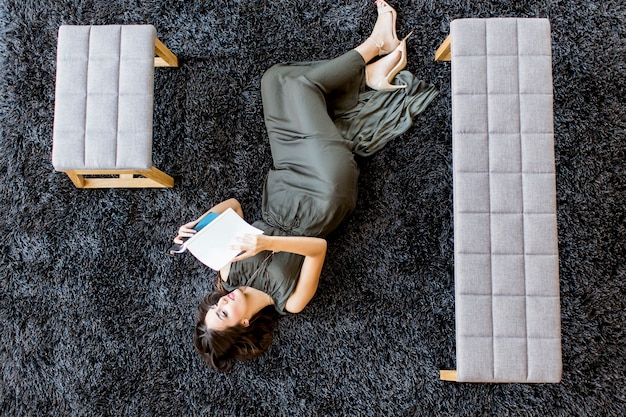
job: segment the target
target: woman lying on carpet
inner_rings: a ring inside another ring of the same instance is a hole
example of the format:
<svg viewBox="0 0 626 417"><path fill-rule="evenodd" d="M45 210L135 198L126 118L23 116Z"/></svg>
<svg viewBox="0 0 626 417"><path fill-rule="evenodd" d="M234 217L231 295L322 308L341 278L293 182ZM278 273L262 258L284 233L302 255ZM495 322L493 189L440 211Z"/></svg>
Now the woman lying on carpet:
<svg viewBox="0 0 626 417"><path fill-rule="evenodd" d="M353 210L356 205L358 168L353 154L371 155L391 139L407 130L415 116L423 111L437 93L433 86L417 80L408 72L399 73L406 65L406 38L400 41L395 33L396 11L382 0L377 3L378 17L370 37L354 49L332 60L306 63L286 63L275 65L264 74L261 84L264 118L270 142L273 164L265 183L262 204L262 219L252 223L265 234L244 236L239 242L241 253L219 272L218 291L205 296L198 309L198 320L194 335L195 346L207 363L219 370L229 370L235 360L244 361L262 354L270 346L276 314L299 313L310 302L317 289L327 247L324 237L339 226ZM230 207L243 217L240 203L232 199L216 205L207 212L220 213ZM195 232L194 227L202 217L181 227L174 242L179 244ZM404 84L392 85L394 77ZM371 63L378 55L386 55ZM365 91L365 84L372 89Z"/></svg>

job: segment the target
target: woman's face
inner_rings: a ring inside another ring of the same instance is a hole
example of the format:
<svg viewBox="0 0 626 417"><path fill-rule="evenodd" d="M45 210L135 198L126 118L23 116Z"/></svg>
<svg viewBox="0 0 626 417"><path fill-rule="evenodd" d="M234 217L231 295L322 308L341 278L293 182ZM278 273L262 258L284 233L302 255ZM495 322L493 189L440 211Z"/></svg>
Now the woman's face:
<svg viewBox="0 0 626 417"><path fill-rule="evenodd" d="M216 305L209 309L205 317L205 323L208 328L214 330L220 330L240 324L247 326L249 317L247 317L248 303L246 297L240 289L236 289L220 298Z"/></svg>

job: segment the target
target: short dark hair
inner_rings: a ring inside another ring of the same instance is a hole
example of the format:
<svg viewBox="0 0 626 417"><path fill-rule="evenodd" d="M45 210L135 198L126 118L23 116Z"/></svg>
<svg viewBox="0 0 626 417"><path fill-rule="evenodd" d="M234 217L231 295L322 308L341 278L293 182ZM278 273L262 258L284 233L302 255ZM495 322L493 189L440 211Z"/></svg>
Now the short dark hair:
<svg viewBox="0 0 626 417"><path fill-rule="evenodd" d="M268 349L272 342L277 313L272 305L265 307L254 315L249 321L249 326L244 326L240 324L218 331L207 328L205 321L206 315L211 308L216 305L220 297L226 294L226 291L217 290L206 295L198 306L198 315L193 337L195 348L206 362L215 369L225 371L231 369L235 361L245 361L260 355Z"/></svg>

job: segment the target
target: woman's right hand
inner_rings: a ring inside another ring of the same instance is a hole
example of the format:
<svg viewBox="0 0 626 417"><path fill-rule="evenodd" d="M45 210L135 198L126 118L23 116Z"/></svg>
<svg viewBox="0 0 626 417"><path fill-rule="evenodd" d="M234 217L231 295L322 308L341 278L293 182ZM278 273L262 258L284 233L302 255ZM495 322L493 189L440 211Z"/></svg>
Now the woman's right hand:
<svg viewBox="0 0 626 417"><path fill-rule="evenodd" d="M268 250L268 237L263 235L248 234L237 238L231 248L241 251L236 257L231 260L231 262L236 262L253 256L264 250Z"/></svg>

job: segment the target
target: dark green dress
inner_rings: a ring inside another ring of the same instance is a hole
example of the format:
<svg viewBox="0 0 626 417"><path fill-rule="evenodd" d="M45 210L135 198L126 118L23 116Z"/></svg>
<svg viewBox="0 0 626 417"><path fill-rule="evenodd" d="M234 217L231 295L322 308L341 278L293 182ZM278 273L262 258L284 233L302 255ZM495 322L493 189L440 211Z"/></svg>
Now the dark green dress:
<svg viewBox="0 0 626 417"><path fill-rule="evenodd" d="M394 91L365 91L364 74L365 64L360 54L351 51L333 60L301 63L286 63L275 65L264 74L261 85L264 115L274 165L267 175L262 199L262 219L253 223L268 235L325 237L342 223L353 210L356 204L359 169L353 154L370 155L410 127L413 118L424 110L437 93L434 86L416 80L406 71L397 76L409 87ZM302 256L285 252L275 253L261 252L255 256L232 264L225 288L231 290L247 284L271 295L278 313L285 314L284 305L296 286L303 260Z"/></svg>

